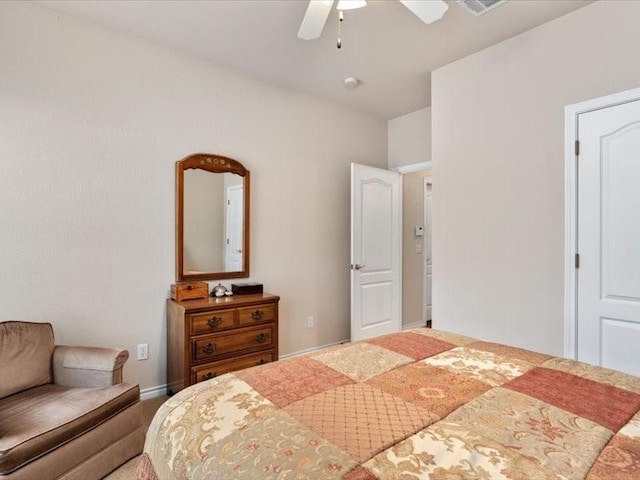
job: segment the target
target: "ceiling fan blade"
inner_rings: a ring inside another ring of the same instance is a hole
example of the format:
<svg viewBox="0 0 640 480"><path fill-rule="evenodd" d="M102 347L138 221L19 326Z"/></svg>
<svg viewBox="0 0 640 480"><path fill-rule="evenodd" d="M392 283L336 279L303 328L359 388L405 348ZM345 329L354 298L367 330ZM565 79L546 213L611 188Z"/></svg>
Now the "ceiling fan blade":
<svg viewBox="0 0 640 480"><path fill-rule="evenodd" d="M448 4L442 0L398 0L407 8L425 23L429 24L441 19L444 14L449 8Z"/></svg>
<svg viewBox="0 0 640 480"><path fill-rule="evenodd" d="M302 39L309 40L319 38L321 34L332 7L334 0L310 0L305 14L303 19L297 36Z"/></svg>

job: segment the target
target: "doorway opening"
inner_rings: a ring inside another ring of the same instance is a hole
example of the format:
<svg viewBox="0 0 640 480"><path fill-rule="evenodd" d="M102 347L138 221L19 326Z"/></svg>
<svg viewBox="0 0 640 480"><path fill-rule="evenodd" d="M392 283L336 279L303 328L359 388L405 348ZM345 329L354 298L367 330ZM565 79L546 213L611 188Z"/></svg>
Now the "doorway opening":
<svg viewBox="0 0 640 480"><path fill-rule="evenodd" d="M402 259L402 295L403 329L431 326L432 296L431 235L432 231L431 218L431 194L433 182L431 172L431 162L424 162L416 164L395 168L403 176L403 213L402 230L403 236Z"/></svg>

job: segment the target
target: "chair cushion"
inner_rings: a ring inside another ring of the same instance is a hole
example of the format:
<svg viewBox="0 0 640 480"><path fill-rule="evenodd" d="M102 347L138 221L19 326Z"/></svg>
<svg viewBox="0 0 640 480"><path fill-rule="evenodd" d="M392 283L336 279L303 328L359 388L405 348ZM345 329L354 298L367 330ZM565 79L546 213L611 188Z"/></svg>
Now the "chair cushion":
<svg viewBox="0 0 640 480"><path fill-rule="evenodd" d="M0 400L0 475L7 474L17 469L76 437L85 433L139 401L139 385L120 384L103 388L72 388L49 384L18 393Z"/></svg>
<svg viewBox="0 0 640 480"><path fill-rule="evenodd" d="M54 338L52 325L48 323L36 323L12 321L0 322L0 385L0 399L20 391L52 382L51 365L51 360L54 347Z"/></svg>

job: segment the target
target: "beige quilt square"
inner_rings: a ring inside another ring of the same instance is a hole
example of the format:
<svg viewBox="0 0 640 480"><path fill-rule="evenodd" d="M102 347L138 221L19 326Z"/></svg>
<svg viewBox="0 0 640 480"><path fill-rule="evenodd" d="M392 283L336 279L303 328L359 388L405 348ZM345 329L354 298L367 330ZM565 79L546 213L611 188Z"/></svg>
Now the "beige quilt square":
<svg viewBox="0 0 640 480"><path fill-rule="evenodd" d="M418 362L424 364L444 368L454 373L468 376L485 382L492 386L499 386L521 375L534 367L532 364L520 360L503 357L487 351L476 350L465 347L458 347Z"/></svg>
<svg viewBox="0 0 640 480"><path fill-rule="evenodd" d="M371 472L371 478L390 480L420 479L441 480L540 480L562 479L541 468L530 459L522 456L488 439L479 439L474 434L454 425L441 421L413 435L373 457L362 465L366 472Z"/></svg>
<svg viewBox="0 0 640 480"><path fill-rule="evenodd" d="M455 411L445 419L447 424L464 426L469 438L475 438L478 443L482 439L488 439L537 463L540 468L552 471L565 478L584 478L591 466L611 437L611 432L595 422L527 395L504 388L495 388L478 397L471 402Z"/></svg>
<svg viewBox="0 0 640 480"><path fill-rule="evenodd" d="M314 359L347 376L356 382L362 382L368 379L403 365L414 362L413 359L379 346L363 342L350 345L341 349L317 354L313 356Z"/></svg>
<svg viewBox="0 0 640 480"><path fill-rule="evenodd" d="M339 479L358 465L351 456L299 422L284 411L276 411L270 417L259 419L247 427L235 432L216 444L210 445L200 454L204 460L197 470L190 471L186 478L235 479L235 478L268 480L301 479Z"/></svg>
<svg viewBox="0 0 640 480"><path fill-rule="evenodd" d="M407 330L407 332L415 333L440 340L458 346L463 346L471 343L477 341L476 339L469 337L453 333L435 329L423 327L424 328L420 328Z"/></svg>

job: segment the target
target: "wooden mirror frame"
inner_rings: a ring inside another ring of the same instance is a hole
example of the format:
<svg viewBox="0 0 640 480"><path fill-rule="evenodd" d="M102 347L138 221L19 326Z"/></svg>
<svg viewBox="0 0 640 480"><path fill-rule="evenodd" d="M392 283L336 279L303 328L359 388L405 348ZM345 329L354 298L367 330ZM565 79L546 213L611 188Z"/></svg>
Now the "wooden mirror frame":
<svg viewBox="0 0 640 480"><path fill-rule="evenodd" d="M176 162L176 282L200 280L211 280L249 277L250 249L250 173L241 163L233 159L215 154L197 153L188 156ZM243 270L227 272L208 272L196 274L184 274L184 259L183 255L184 237L184 172L190 169L200 169L215 173L234 173L244 178L244 193L243 244Z"/></svg>

